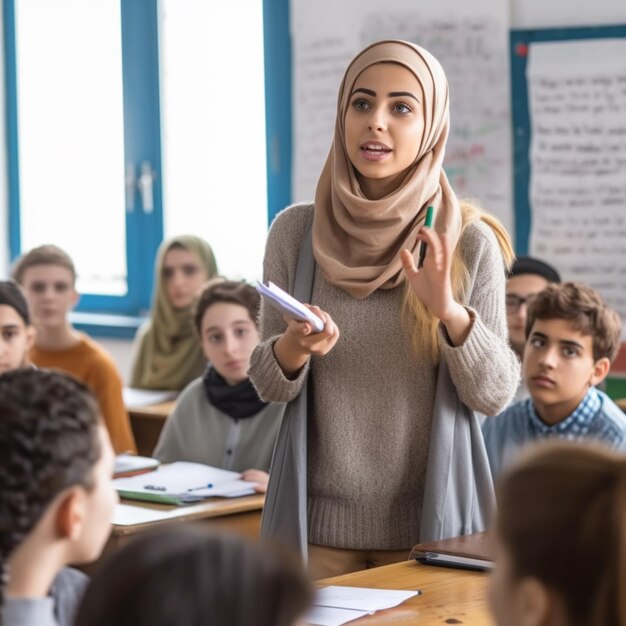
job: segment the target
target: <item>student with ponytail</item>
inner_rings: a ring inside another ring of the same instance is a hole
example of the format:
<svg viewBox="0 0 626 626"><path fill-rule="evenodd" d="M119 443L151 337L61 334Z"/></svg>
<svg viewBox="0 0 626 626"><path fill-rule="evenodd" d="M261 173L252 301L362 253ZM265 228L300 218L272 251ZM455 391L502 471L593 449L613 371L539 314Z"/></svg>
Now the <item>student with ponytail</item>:
<svg viewBox="0 0 626 626"><path fill-rule="evenodd" d="M497 488L498 511L495 547L496 567L491 577L490 599L497 626L626 626L626 458L599 445L558 442L544 442L527 451L501 478Z"/></svg>
<svg viewBox="0 0 626 626"><path fill-rule="evenodd" d="M498 221L472 205L458 201L442 167L450 123L447 79L439 62L423 48L404 41L382 41L366 47L350 64L341 83L333 142L318 183L314 204L298 204L280 213L272 225L266 246L264 276L309 304L326 325L318 334L306 323L284 319L269 306L262 306L260 321L262 341L253 354L250 377L264 401L289 402L275 449L262 526L262 533L298 544L314 576L327 576L404 559L415 543L482 530L489 516L493 490L477 413L495 414L508 404L518 384L519 365L507 342L504 294L505 272L513 257L508 236ZM433 228L424 227L427 206L435 207ZM421 243L428 245L422 270L416 268Z"/></svg>

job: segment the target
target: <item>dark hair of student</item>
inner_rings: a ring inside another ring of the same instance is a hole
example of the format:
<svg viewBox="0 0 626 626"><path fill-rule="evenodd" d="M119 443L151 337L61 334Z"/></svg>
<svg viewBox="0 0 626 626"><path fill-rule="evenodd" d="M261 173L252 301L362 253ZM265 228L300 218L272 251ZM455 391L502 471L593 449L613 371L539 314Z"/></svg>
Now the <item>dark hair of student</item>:
<svg viewBox="0 0 626 626"><path fill-rule="evenodd" d="M10 371L0 376L0 556L1 584L6 582L6 564L12 552L26 537L35 526L48 506L57 495L69 487L80 485L89 490L93 487L90 469L97 463L101 453L97 430L100 420L97 404L92 394L84 384L63 373L53 371L25 368Z"/></svg>
<svg viewBox="0 0 626 626"><path fill-rule="evenodd" d="M22 319L25 325L31 325L30 316L27 302L23 292L19 285L13 281L0 281L0 305L4 305L12 307Z"/></svg>
<svg viewBox="0 0 626 626"><path fill-rule="evenodd" d="M497 487L498 516L497 532L511 558L513 574L517 579L533 576L562 598L570 626L626 626L626 460L623 456L598 446L560 442L547 442L533 448L503 476Z"/></svg>
<svg viewBox="0 0 626 626"><path fill-rule="evenodd" d="M300 567L282 553L229 534L217 534L199 526L178 525L162 528L140 536L116 553L96 572L79 608L75 626L207 626L292 626L310 605L312 590Z"/></svg>
<svg viewBox="0 0 626 626"><path fill-rule="evenodd" d="M76 270L73 262L69 254L56 245L50 244L46 244L32 249L19 257L13 266L12 275L13 279L22 285L25 271L32 267L43 265L51 265L63 267L71 272L73 284L76 279Z"/></svg>
<svg viewBox="0 0 626 626"><path fill-rule="evenodd" d="M607 357L612 363L619 351L621 343L621 320L617 312L610 308L597 291L585 284L572 282L557 284L550 284L532 298L529 302L527 311L526 334L527 339L536 320L564 319L573 323L573 327L584 335L590 335L592 339L594 361Z"/></svg>
<svg viewBox="0 0 626 626"><path fill-rule="evenodd" d="M521 275L528 275L528 274L540 276L550 283L557 283L562 281L559 273L554 267L543 261L533 257L523 256L516 258L508 273L508 278Z"/></svg>
<svg viewBox="0 0 626 626"><path fill-rule="evenodd" d="M194 325L199 335L201 333L202 321L204 315L207 309L214 304L219 303L230 303L239 305L247 309L251 319L256 325L260 306L260 297L256 289L250 285L242 281L236 281L226 280L222 278L215 278L207 282L196 303L193 312Z"/></svg>

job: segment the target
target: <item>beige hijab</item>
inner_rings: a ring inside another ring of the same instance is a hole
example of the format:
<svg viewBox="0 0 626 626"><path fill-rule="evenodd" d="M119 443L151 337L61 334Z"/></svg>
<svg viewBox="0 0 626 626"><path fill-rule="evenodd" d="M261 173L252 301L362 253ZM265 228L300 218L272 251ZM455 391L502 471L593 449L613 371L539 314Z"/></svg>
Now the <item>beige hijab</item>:
<svg viewBox="0 0 626 626"><path fill-rule="evenodd" d="M404 279L399 253L402 249L417 250L416 233L425 220L426 206L433 205L435 209L435 229L439 234L447 232L455 245L461 232L461 216L459 204L442 168L445 145L449 131L449 103L447 79L439 62L426 50L408 42L389 40L372 44L355 57L347 69L339 91L338 106L333 142L316 190L313 226L313 246L315 259L329 282L344 289L356 298L365 298L378 288L389 289L398 286ZM368 67L381 62L397 63L409 69L417 78L423 90L424 134L414 163L398 188L380 200L370 200L363 195L346 150L344 131L345 116L353 87L359 75Z"/></svg>
<svg viewBox="0 0 626 626"><path fill-rule="evenodd" d="M200 238L192 235L174 237L162 243L158 252L155 270L155 295L151 319L140 332L137 351L131 379L131 387L151 389L181 390L193 379L201 375L206 366L206 361L200 347L198 338L193 326L191 306L183 309L177 309L172 306L167 296L163 276L163 267L165 256L172 246L178 245L194 253L200 259L209 279L217 274L216 262L211 248L207 242Z"/></svg>

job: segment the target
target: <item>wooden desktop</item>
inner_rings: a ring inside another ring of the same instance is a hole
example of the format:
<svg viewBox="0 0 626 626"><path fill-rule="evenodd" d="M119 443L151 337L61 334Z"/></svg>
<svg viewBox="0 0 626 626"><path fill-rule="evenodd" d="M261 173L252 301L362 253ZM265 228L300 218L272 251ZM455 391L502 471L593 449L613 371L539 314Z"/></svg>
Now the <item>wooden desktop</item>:
<svg viewBox="0 0 626 626"><path fill-rule="evenodd" d="M462 624L466 626L493 626L493 621L488 610L487 591L487 583L488 577L486 573L420 564L413 560L392 565L370 569L318 581L318 586L337 585L385 589L420 590L421 594L406 601L397 607L381 611L353 622L357 626L370 626L392 624L402 625L439 626L450 624Z"/></svg>

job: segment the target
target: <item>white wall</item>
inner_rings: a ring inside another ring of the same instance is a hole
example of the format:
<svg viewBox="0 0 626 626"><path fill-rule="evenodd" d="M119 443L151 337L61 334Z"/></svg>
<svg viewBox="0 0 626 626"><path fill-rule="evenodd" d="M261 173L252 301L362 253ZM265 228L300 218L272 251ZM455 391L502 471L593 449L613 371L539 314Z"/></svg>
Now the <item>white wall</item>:
<svg viewBox="0 0 626 626"><path fill-rule="evenodd" d="M618 0L511 0L511 27L516 29L533 28L564 27L621 24L626 24L626 1Z"/></svg>
<svg viewBox="0 0 626 626"><path fill-rule="evenodd" d="M626 2L622 0L559 0L511 0L511 28L561 27L618 24L626 24ZM6 149L1 149L0 154L0 242L6 242L6 246L0 246L0 276L7 276L8 236L6 170ZM126 381L130 368L131 342L119 340L102 340L103 344L111 353L117 362L123 377ZM0 146L6 146L5 134L4 89L3 65L0 63L0 113L3 123L0 124ZM292 0L292 2L308 2L311 0ZM2 36L2 28L0 28L0 39ZM0 20L3 14L0 9ZM457 0L462 3L467 0Z"/></svg>

